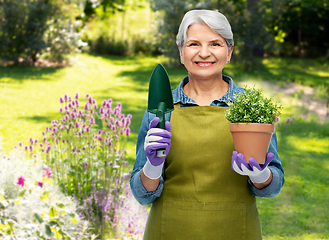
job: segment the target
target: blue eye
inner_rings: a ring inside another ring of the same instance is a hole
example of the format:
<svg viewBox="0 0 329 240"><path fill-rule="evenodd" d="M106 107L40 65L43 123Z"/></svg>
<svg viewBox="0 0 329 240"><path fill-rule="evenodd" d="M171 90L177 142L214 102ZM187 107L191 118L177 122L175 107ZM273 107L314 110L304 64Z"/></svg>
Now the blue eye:
<svg viewBox="0 0 329 240"><path fill-rule="evenodd" d="M221 45L217 43L213 43L212 46L219 46Z"/></svg>

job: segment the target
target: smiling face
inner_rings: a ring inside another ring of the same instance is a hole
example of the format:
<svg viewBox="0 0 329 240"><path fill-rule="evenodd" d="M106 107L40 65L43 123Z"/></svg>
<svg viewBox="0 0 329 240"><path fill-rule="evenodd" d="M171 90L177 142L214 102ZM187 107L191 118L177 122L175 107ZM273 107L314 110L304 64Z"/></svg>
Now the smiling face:
<svg viewBox="0 0 329 240"><path fill-rule="evenodd" d="M220 35L212 30L208 25L202 23L200 24L194 24L189 27L187 33L187 37L185 45L179 48L180 52L181 61L189 72L189 76L190 80L201 80L222 79L222 70L226 64L230 61L233 48L229 50L224 38Z"/></svg>

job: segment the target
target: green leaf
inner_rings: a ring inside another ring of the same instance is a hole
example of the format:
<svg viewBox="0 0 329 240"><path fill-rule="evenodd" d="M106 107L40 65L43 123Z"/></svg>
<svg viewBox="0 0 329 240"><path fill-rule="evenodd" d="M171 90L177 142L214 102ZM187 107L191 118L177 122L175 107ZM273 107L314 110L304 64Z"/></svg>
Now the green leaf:
<svg viewBox="0 0 329 240"><path fill-rule="evenodd" d="M52 207L49 212L50 217L53 218L57 216L58 214L56 208Z"/></svg>
<svg viewBox="0 0 329 240"><path fill-rule="evenodd" d="M55 226L59 226L58 222L56 221L50 221L49 224L51 227Z"/></svg>
<svg viewBox="0 0 329 240"><path fill-rule="evenodd" d="M44 222L43 221L43 219L39 214L35 213L34 216L36 220L40 223Z"/></svg>
<svg viewBox="0 0 329 240"><path fill-rule="evenodd" d="M19 193L19 197L21 197L25 194L26 190L27 189L23 190Z"/></svg>
<svg viewBox="0 0 329 240"><path fill-rule="evenodd" d="M46 233L48 236L52 236L52 231L50 227L48 226L50 225L45 225Z"/></svg>
<svg viewBox="0 0 329 240"><path fill-rule="evenodd" d="M65 208L65 205L61 203L57 204L56 205L60 208Z"/></svg>

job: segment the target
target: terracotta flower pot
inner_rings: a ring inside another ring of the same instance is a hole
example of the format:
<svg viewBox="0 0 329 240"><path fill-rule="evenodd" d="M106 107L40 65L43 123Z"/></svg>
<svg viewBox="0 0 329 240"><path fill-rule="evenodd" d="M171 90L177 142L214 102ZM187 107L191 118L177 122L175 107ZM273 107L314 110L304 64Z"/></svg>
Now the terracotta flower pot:
<svg viewBox="0 0 329 240"><path fill-rule="evenodd" d="M265 163L267 153L273 132L274 134L274 124L250 123L230 123L229 127L232 134L235 150L239 153L243 154L247 162L251 157L255 159L260 165Z"/></svg>

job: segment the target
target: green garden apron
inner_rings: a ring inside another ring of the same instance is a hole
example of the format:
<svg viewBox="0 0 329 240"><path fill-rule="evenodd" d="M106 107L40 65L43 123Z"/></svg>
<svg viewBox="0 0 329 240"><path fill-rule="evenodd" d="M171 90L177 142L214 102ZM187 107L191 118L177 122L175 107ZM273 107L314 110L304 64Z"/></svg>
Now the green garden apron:
<svg viewBox="0 0 329 240"><path fill-rule="evenodd" d="M246 176L242 176L234 172L231 168L231 158L234 147L229 127L229 122L224 118L227 107L208 106L182 107L177 103L171 116L172 136L172 143L169 155L167 156L165 173L166 177L161 195L152 205L147 222L144 235L144 240L218 240L262 240L261 227L255 199L248 185Z"/></svg>

